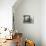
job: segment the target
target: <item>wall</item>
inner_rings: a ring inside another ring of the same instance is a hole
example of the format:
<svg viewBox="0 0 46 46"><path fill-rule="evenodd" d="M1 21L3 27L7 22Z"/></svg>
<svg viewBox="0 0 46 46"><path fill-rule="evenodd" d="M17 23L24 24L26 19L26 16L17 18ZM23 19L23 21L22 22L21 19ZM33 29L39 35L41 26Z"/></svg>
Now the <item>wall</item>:
<svg viewBox="0 0 46 46"><path fill-rule="evenodd" d="M42 6L41 4L41 36L42 46L46 46L46 0L43 1L43 0L41 2Z"/></svg>
<svg viewBox="0 0 46 46"><path fill-rule="evenodd" d="M17 1L15 0L0 0L0 27L6 27L10 29L12 28L12 8L13 4Z"/></svg>
<svg viewBox="0 0 46 46"><path fill-rule="evenodd" d="M15 29L19 30L18 31L18 32L22 32L25 38L31 39L35 41L36 45L37 46L41 46L41 0L24 0L20 3L21 4L16 7L16 5L14 5L13 10L15 22L14 21L15 27ZM23 16L26 15L24 14L28 15L32 16L30 15L34 16L34 24L25 23L27 24L23 23Z"/></svg>

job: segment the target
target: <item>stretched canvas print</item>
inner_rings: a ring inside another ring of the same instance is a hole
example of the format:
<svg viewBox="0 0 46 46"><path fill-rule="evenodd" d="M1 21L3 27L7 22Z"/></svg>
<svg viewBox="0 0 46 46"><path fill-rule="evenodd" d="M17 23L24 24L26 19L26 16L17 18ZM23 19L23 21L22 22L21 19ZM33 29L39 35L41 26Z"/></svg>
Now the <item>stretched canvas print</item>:
<svg viewBox="0 0 46 46"><path fill-rule="evenodd" d="M0 46L46 46L46 0L0 0Z"/></svg>

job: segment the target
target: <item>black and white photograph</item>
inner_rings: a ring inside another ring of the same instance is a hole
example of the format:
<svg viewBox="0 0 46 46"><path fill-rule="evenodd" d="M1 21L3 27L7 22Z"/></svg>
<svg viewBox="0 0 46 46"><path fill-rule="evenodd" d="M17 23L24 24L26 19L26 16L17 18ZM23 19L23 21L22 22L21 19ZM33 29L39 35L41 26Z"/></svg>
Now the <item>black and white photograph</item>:
<svg viewBox="0 0 46 46"><path fill-rule="evenodd" d="M24 18L23 23L32 23L33 25L34 21L34 16L29 15L25 15L23 16Z"/></svg>

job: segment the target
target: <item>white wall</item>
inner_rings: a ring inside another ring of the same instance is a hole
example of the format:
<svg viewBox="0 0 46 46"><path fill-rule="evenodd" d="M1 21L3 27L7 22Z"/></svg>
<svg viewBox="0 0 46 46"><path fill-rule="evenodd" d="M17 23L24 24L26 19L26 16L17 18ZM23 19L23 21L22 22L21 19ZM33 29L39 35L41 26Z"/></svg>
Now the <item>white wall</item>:
<svg viewBox="0 0 46 46"><path fill-rule="evenodd" d="M26 36L27 37L27 34L28 34L28 38L31 38L32 39L33 38L36 41L37 46L39 46L39 43L43 45L40 45L40 46L46 46L46 0L26 0L25 1L23 0L23 2L20 3L22 5L17 5L17 8L16 5L14 5L13 10L15 16L15 27L19 32L23 32L24 36ZM34 24L25 24L23 23L23 15L28 14L34 16ZM29 36L29 35L31 35ZM32 36L30 37L30 36ZM16 3L17 4L17 3Z"/></svg>
<svg viewBox="0 0 46 46"><path fill-rule="evenodd" d="M19 31L17 32L22 32L23 33L25 38L28 37L26 38L31 39L35 41L36 45L37 46L41 46L41 0L23 0L22 4L21 2L20 5L19 4L17 8L15 7L13 7L13 10L15 18L14 17L15 21L15 28ZM27 24L23 23L23 17L25 14L34 16L34 24L30 24L28 23L29 24L25 23ZM14 6L16 6L15 4Z"/></svg>
<svg viewBox="0 0 46 46"><path fill-rule="evenodd" d="M15 0L0 0L0 27L6 27L10 29L12 28L12 8L13 4L17 1Z"/></svg>
<svg viewBox="0 0 46 46"><path fill-rule="evenodd" d="M42 46L46 46L46 0L42 0L41 3L42 4L41 7L41 36L42 40L41 38L42 42Z"/></svg>

